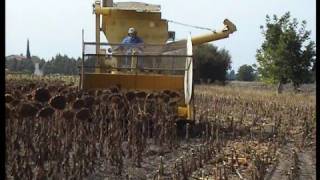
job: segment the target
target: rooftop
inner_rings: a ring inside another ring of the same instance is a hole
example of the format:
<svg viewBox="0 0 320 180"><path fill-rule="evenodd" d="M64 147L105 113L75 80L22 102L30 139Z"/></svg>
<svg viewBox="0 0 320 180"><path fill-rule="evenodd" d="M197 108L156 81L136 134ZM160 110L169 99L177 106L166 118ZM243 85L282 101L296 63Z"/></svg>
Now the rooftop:
<svg viewBox="0 0 320 180"><path fill-rule="evenodd" d="M10 55L5 58L9 60L10 59L23 60L27 58L25 56L17 55Z"/></svg>

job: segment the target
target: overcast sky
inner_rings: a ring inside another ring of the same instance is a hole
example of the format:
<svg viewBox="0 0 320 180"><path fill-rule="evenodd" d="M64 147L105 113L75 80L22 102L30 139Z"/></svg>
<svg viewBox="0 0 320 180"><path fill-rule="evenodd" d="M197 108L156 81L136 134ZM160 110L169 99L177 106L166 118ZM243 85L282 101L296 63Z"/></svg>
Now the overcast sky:
<svg viewBox="0 0 320 180"><path fill-rule="evenodd" d="M214 42L212 43L220 48L224 48L228 50L232 57L232 66L236 71L242 64L252 64L256 62L255 58L256 50L260 47L263 40L259 26L265 24L265 14L282 16L286 11L290 11L292 16L297 18L301 23L302 19L307 21L307 29L312 31L311 39L315 41L316 37L316 0L222 0L224 1L210 0L187 1L181 0L135 0L135 1L161 5L162 14L162 18L194 25L218 29L223 26L223 21L226 17L233 22L237 27L238 31L232 34L229 38ZM47 60L59 53L74 57L81 57L81 29L83 28L85 32L85 41L95 41L95 17L92 13L92 6L94 0L6 0L6 35L5 39L6 45L6 55L17 54L26 54L26 46L27 38L29 38L31 54L36 55ZM186 38L188 34L195 35L207 32L205 31L181 26L169 23L169 30L176 31L176 39ZM123 2L123 0L114 0L114 2Z"/></svg>

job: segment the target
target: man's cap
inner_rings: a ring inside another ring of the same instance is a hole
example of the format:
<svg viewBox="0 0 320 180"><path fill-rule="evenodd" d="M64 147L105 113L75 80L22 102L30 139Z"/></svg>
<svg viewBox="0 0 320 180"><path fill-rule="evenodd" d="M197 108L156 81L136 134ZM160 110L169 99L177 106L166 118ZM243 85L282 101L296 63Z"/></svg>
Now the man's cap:
<svg viewBox="0 0 320 180"><path fill-rule="evenodd" d="M136 30L135 29L131 27L130 29L129 27L128 34L130 34L136 33Z"/></svg>

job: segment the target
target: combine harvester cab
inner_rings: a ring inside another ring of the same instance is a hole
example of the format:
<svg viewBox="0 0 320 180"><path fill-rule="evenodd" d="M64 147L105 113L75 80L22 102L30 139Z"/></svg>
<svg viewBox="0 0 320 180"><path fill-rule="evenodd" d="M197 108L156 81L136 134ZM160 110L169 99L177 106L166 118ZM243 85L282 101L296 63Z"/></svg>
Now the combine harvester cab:
<svg viewBox="0 0 320 180"><path fill-rule="evenodd" d="M80 72L80 88L85 89L102 89L116 86L126 90L140 90L148 92L156 92L169 91L176 92L182 96L177 103L177 113L180 118L189 120L194 119L195 112L193 104L193 61L192 46L225 38L235 31L236 27L228 20L224 21L225 26L223 30L219 32L213 32L204 35L193 37L189 37L185 40L175 41L167 43L169 39L174 40L174 32L168 32L168 21L161 18L160 6L142 3L132 2L124 2L114 3L108 0L103 2L102 7L100 1L96 1L93 7L93 11L96 17L96 42L83 42L83 58ZM127 34L129 27L133 27L137 30L139 38L143 39L144 43L131 45L125 44L121 44L122 40ZM100 42L100 33L101 29L109 43L104 43ZM102 27L100 27L100 22L102 18Z"/></svg>

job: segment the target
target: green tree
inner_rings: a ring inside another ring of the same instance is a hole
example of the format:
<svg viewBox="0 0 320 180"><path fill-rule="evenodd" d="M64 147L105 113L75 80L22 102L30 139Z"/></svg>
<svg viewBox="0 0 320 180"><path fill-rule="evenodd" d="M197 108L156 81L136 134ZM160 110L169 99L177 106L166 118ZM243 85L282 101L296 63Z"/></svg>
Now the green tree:
<svg viewBox="0 0 320 180"><path fill-rule="evenodd" d="M256 75L255 70L252 66L248 65L243 65L239 67L237 75L237 80L244 81L254 81L256 79Z"/></svg>
<svg viewBox="0 0 320 180"><path fill-rule="evenodd" d="M194 62L196 71L195 74L195 81L199 82L201 78L205 80L209 79L213 82L215 81L219 81L224 83L226 80L227 70L231 68L231 57L228 51L224 49L218 50L219 49L215 46L211 44L204 44L196 47L195 46L194 53Z"/></svg>
<svg viewBox="0 0 320 180"><path fill-rule="evenodd" d="M44 73L45 74L60 74L71 75L75 75L79 72L78 67L79 63L80 65L80 61L79 59L77 60L73 58L70 58L66 55L64 55L58 54L49 61L45 63L43 67Z"/></svg>
<svg viewBox="0 0 320 180"><path fill-rule="evenodd" d="M262 32L265 39L260 49L257 50L256 58L259 66L258 70L263 81L271 83L279 83L278 92L281 94L282 84L289 82L292 82L295 90L303 83L307 81L310 75L311 67L315 60L315 43L310 40L310 33L312 32L306 30L306 21L302 21L300 25L296 18L291 19L289 11L279 18L274 14L272 19L267 14L266 19L266 23L265 27L261 26Z"/></svg>

